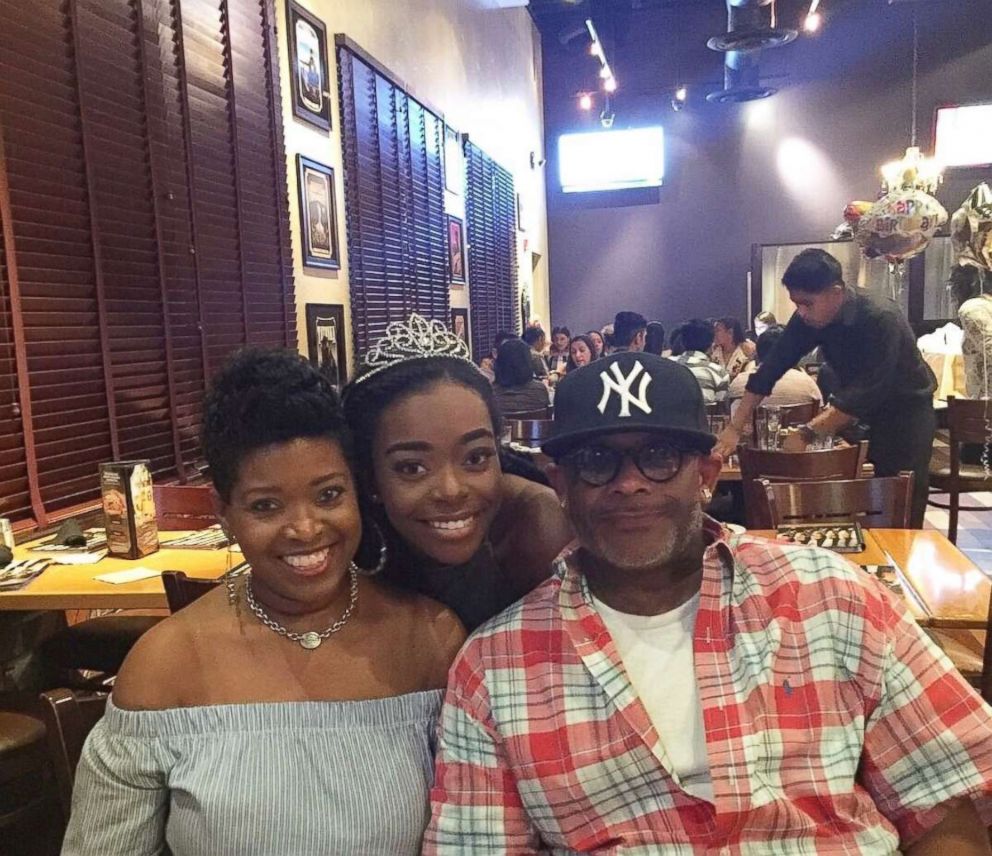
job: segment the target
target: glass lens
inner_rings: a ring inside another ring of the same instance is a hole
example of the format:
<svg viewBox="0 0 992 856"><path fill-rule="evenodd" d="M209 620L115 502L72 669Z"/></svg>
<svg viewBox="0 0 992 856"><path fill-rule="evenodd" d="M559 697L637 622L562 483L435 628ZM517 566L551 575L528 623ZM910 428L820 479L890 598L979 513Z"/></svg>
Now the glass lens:
<svg viewBox="0 0 992 856"><path fill-rule="evenodd" d="M642 474L651 481L662 482L669 480L677 474L681 465L681 452L677 449L664 445L648 445L640 448L636 453L635 461Z"/></svg>
<svg viewBox="0 0 992 856"><path fill-rule="evenodd" d="M597 447L580 448L571 458L571 462L579 478L590 485L599 486L605 485L613 479L619 471L621 460L623 456L621 452L605 447Z"/></svg>

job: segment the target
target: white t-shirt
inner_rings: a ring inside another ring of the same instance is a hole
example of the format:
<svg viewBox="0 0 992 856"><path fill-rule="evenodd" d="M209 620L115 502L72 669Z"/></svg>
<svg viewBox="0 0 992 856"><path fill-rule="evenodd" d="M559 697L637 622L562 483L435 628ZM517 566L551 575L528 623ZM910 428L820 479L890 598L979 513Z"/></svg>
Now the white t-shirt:
<svg viewBox="0 0 992 856"><path fill-rule="evenodd" d="M694 669L693 638L700 597L699 593L674 610L658 615L646 616L621 613L593 597L593 602L613 640L627 673L657 732L673 767L672 771L683 789L692 795L713 802L713 792L707 753L702 712Z"/></svg>

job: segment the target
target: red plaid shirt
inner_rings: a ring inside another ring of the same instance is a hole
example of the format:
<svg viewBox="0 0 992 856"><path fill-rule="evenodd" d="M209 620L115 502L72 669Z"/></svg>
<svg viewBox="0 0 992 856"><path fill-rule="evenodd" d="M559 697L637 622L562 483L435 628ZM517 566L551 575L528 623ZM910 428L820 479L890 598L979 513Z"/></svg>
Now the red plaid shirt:
<svg viewBox="0 0 992 856"><path fill-rule="evenodd" d="M992 713L882 584L831 552L726 534L709 524L716 540L707 548L693 648L714 796L713 804L681 790L661 741L626 675L621 660L567 551L558 561L556 576L474 633L453 665L441 722L431 822L426 833L424 854L566 853L683 854L888 854L908 845L940 821L950 800L970 795L986 815L992 798Z"/></svg>

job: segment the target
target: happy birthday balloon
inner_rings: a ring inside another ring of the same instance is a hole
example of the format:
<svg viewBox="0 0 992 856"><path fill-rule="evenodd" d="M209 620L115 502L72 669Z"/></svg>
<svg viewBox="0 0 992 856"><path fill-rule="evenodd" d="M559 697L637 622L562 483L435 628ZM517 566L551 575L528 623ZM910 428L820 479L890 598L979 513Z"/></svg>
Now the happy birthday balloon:
<svg viewBox="0 0 992 856"><path fill-rule="evenodd" d="M885 194L865 213L856 221L855 236L867 258L885 257L890 263L896 264L910 259L924 250L935 233L947 220L947 212L935 198L918 189L900 189Z"/></svg>

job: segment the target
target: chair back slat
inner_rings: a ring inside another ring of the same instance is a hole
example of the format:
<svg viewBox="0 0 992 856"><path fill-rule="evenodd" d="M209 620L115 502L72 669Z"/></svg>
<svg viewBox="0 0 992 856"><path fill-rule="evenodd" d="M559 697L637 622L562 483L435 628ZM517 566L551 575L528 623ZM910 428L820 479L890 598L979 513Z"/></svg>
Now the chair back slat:
<svg viewBox="0 0 992 856"><path fill-rule="evenodd" d="M213 589L218 585L218 581L214 580L191 578L181 571L162 571L162 579L170 611L174 613L187 606Z"/></svg>
<svg viewBox="0 0 992 856"><path fill-rule="evenodd" d="M56 689L40 693L41 715L47 730L47 739L61 807L66 823L70 815L73 784L76 770L86 737L105 711L107 696L103 694L77 694L67 689Z"/></svg>
<svg viewBox="0 0 992 856"><path fill-rule="evenodd" d="M529 411L505 412L501 415L507 420L514 420L518 421L529 420L550 420L552 411L549 407L545 407Z"/></svg>
<svg viewBox="0 0 992 856"><path fill-rule="evenodd" d="M755 483L758 478L785 482L859 479L867 454L867 441L855 445L826 450L791 452L752 449L744 446L738 447L747 528L766 529L772 527L763 510L765 506L762 491Z"/></svg>
<svg viewBox="0 0 992 856"><path fill-rule="evenodd" d="M512 440L527 444L538 445L550 436L552 427L554 421L547 419L515 419L509 421Z"/></svg>
<svg viewBox="0 0 992 856"><path fill-rule="evenodd" d="M988 434L987 424L992 420L992 399L963 399L948 395L947 421L952 449L959 443L984 443Z"/></svg>
<svg viewBox="0 0 992 856"><path fill-rule="evenodd" d="M211 491L209 485L153 485L153 494L156 511L156 520L159 531L199 530L215 525L217 520Z"/></svg>
<svg viewBox="0 0 992 856"><path fill-rule="evenodd" d="M913 472L904 472L894 477L863 479L785 483L761 479L759 496L764 498L764 507L758 512L767 518L771 528L783 525L806 523L849 523L856 520L866 528L909 528L912 502Z"/></svg>

